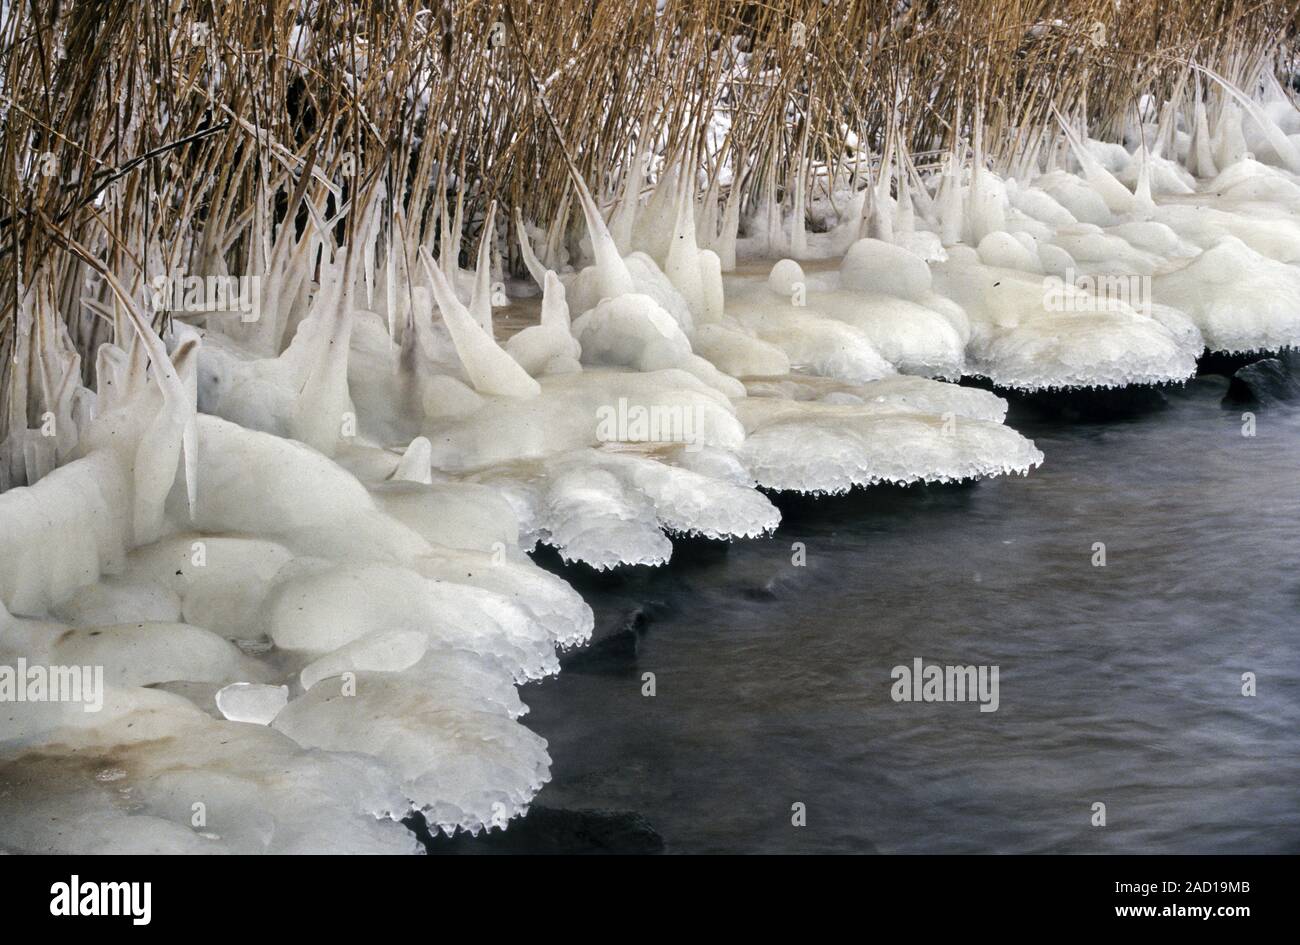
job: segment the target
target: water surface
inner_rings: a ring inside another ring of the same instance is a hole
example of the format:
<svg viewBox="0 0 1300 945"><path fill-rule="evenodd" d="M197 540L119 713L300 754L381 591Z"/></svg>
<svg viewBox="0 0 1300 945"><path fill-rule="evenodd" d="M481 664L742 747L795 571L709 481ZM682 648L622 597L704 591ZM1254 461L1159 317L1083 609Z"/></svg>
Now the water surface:
<svg viewBox="0 0 1300 945"><path fill-rule="evenodd" d="M1300 462L1300 407L1293 403L1225 404L1226 378L1207 376L1113 414L1040 401L1016 402L1010 422L1042 448L1047 462L1033 474L963 486L871 489L819 502L781 500L784 523L774 539L721 546L681 544L669 568L601 577L565 570L595 608L605 650L570 663L557 678L523 689L531 726L550 741L553 780L536 800L542 809L637 812L670 852L1300 852ZM941 664L998 666L1000 708L982 714L975 703L897 703L890 698L891 668L918 658ZM590 832L561 825L543 843L518 830L513 848L590 849ZM1242 674L1256 673L1257 696L1242 696ZM806 827L791 825L795 803L806 805ZM1255 437L1242 436L1246 411L1255 415ZM1106 826L1091 825L1097 802L1105 804ZM477 840L456 847L473 853L495 848ZM795 541L806 549L806 566L793 565ZM1096 541L1105 544L1105 567L1094 566ZM642 695L646 672L654 674L655 696Z"/></svg>

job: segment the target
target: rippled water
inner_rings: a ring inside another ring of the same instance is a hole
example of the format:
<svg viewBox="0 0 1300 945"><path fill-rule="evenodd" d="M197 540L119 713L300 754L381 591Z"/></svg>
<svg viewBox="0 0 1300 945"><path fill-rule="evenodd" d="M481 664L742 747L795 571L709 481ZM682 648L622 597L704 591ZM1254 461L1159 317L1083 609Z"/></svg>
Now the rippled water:
<svg viewBox="0 0 1300 945"><path fill-rule="evenodd" d="M1297 852L1300 840L1300 404L1224 405L1225 378L1208 375L1116 416L1036 401L1016 403L1010 422L1044 449L1047 463L1030 476L952 487L878 488L833 500L782 502L785 521L776 538L727 546L682 546L666 570L574 580L596 608L606 650L570 663L558 678L524 689L530 725L550 741L554 778L537 799L543 818L556 810L632 811L641 815L670 852ZM919 657L941 664L998 665L1001 707L982 714L975 703L896 703L890 698L891 668ZM541 842L515 827L514 848L588 849L592 836L567 824ZM1245 672L1257 674L1258 696L1242 696ZM1106 827L1091 826L1094 802L1106 804ZM792 566L792 543L806 546L807 566ZM1246 410L1256 414L1256 437L1241 435ZM806 827L791 825L794 803L806 804ZM1106 566L1093 567L1094 542L1106 544ZM655 674L655 697L641 695L646 671ZM457 848L472 852L494 848L478 840Z"/></svg>

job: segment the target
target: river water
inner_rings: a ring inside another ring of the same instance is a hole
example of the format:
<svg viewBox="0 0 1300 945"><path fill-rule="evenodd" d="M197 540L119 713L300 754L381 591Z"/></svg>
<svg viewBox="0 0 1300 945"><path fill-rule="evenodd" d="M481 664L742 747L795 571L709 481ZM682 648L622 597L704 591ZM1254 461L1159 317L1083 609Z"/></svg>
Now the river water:
<svg viewBox="0 0 1300 945"><path fill-rule="evenodd" d="M681 542L670 567L599 576L575 568L563 571L596 607L599 644L553 679L524 689L529 725L550 743L552 775L528 821L494 838L443 844L458 851L656 849L668 852L1300 852L1300 402L1226 402L1227 378L1206 374L1181 389L1108 398L1036 398L1015 400L1009 422L1038 443L1047 461L1031 475L946 487L875 488L820 501L780 499L785 522L774 538L725 546ZM899 702L891 698L892 668L924 663L998 667L998 710L983 713L976 702ZM1243 695L1245 673L1254 673L1255 695Z"/></svg>

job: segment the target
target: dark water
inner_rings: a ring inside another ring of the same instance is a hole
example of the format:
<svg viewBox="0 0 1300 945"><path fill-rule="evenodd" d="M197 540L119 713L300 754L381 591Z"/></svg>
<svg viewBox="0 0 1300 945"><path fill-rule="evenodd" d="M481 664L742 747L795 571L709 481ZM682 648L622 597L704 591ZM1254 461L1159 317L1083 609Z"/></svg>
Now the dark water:
<svg viewBox="0 0 1300 945"><path fill-rule="evenodd" d="M1020 401L1010 420L1046 453L1046 464L1027 478L1000 479L965 487L876 488L835 500L782 502L785 521L776 538L727 546L681 545L670 568L609 578L566 571L596 608L603 647L570 663L558 678L524 689L529 725L550 741L553 781L538 795L538 811L504 837L445 845L459 851L653 849L669 852L1299 852L1300 821L1300 402L1225 404L1226 378L1206 375L1180 390L1128 398L1112 413L1085 402ZM1000 707L982 714L975 703L899 703L890 699L891 669L919 657L938 664L998 665ZM806 546L807 566L792 566L793 542ZM1243 411L1255 414L1256 436L1242 436ZM1106 804L1106 826L1091 826L1095 802ZM1257 696L1241 694L1246 671L1257 676ZM792 826L794 803L806 806L806 827ZM1106 566L1094 567L1094 542L1105 543ZM642 696L645 672L654 673L656 695Z"/></svg>

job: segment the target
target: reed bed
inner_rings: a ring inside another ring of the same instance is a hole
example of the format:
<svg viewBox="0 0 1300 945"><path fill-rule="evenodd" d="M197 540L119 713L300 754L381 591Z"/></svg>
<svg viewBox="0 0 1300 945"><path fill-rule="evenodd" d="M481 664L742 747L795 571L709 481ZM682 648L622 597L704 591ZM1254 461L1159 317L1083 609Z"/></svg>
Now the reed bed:
<svg viewBox="0 0 1300 945"><path fill-rule="evenodd" d="M257 273L307 219L342 246L369 211L381 214L381 233L468 262L490 205L550 228L548 244L559 245L578 218L565 161L570 159L607 204L624 191L642 192L667 171L695 175L701 198L740 213L833 191L837 180L867 187L890 146L903 145L918 166L949 152L1007 166L1044 161L1062 118L1114 139L1127 132L1147 102L1211 100L1222 93L1194 65L1248 88L1270 74L1289 79L1300 3L1250 0L1181 3L1101 0L662 0L451 0L447 2L272 0L259 4L73 0L46 4L6 2L0 17L0 438L36 423L50 383L35 352L57 340L92 386L98 345L124 335L124 308L141 299L154 272Z"/></svg>

